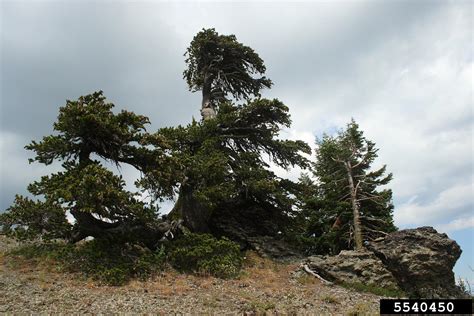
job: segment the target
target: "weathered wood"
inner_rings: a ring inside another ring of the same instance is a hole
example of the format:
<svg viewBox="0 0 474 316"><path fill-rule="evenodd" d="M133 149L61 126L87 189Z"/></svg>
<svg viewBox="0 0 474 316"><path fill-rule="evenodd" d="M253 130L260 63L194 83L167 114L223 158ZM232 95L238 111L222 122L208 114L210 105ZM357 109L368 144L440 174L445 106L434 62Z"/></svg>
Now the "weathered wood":
<svg viewBox="0 0 474 316"><path fill-rule="evenodd" d="M327 280L326 280L316 273L309 268L308 265L304 264L303 263L302 267L304 271L314 276L323 282L323 283L328 284L333 284L333 283Z"/></svg>
<svg viewBox="0 0 474 316"><path fill-rule="evenodd" d="M363 248L362 228L361 227L360 214L359 205L357 199L357 187L354 183L353 178L353 174L352 172L353 168L351 165L350 161L346 161L344 164L346 168L348 181L349 182L350 196L353 212L354 232L354 236L355 246L356 250L362 250Z"/></svg>

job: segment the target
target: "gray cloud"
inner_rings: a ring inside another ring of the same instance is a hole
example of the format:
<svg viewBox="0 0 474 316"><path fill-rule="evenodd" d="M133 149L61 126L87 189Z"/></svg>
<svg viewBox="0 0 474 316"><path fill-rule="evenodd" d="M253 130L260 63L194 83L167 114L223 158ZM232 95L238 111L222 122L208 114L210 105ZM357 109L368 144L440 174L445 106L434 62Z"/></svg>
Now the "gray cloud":
<svg viewBox="0 0 474 316"><path fill-rule="evenodd" d="M195 98L188 94L181 76L184 66L182 55L184 49L174 41L173 31L162 24L160 14L147 14L143 9L135 13L132 5L107 3L99 4L72 2L50 2L26 3L2 2L2 131L39 135L47 133L56 116L58 107L64 104L65 99L73 99L90 92L101 89L119 106L149 115L156 125L185 123L193 112Z"/></svg>
<svg viewBox="0 0 474 316"><path fill-rule="evenodd" d="M59 107L69 100L101 88L118 109L124 108L149 116L152 122L150 129L189 122L192 116L199 117L199 95L190 93L182 79L184 64L183 53L194 35L203 27L215 27L219 32L236 34L239 40L254 48L266 62L268 73L276 85L264 95L279 98L289 105L295 125L283 135L313 142L314 136L343 126L354 116L369 137L381 148L379 163L387 163L395 178L392 186L395 196L397 222L407 226L420 224L409 216L410 210L429 213L424 224L438 224L442 227L465 227L461 225L447 225L459 218L468 218L473 212L467 195L453 197L462 200L458 208L443 212L448 193L472 185L472 132L473 126L472 97L472 3L415 1L318 3L252 2L218 3L196 2L174 3L130 2L2 2L1 7L1 166L0 210L9 206L15 193L24 193L27 184L51 170L38 165L28 165L24 144L50 133ZM138 173L125 168L122 172L130 185ZM299 171L294 169L289 176L296 177Z"/></svg>

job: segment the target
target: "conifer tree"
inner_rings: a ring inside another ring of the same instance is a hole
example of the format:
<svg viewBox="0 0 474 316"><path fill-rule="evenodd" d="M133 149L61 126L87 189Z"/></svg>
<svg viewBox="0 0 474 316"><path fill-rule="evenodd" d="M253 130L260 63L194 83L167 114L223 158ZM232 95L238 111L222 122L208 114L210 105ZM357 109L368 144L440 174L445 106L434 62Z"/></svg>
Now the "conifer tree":
<svg viewBox="0 0 474 316"><path fill-rule="evenodd" d="M310 147L302 141L281 140L277 138L281 128L289 127L291 122L287 107L279 100L260 99L260 90L271 86L271 80L263 76L266 69L263 61L254 50L238 42L234 35L220 35L213 29L204 29L195 36L186 53L188 68L183 72L191 91L203 90L202 106L203 122L194 122L185 128L165 129L157 134L164 133L166 138L175 140L176 150L181 158L184 172L177 201L170 215L183 218L186 225L195 231L206 232L213 230L210 226L225 208L234 210L235 216L243 218L241 211L257 208L261 211L253 211L266 222L271 218L276 222L285 217L292 209L292 191L295 186L289 181L278 178L270 169L263 155L268 155L274 163L285 168L294 165L306 166L307 160L301 156L301 152L310 153ZM235 102L243 99L245 103L237 105ZM254 75L263 75L255 79Z"/></svg>
<svg viewBox="0 0 474 316"><path fill-rule="evenodd" d="M180 183L179 196L171 213L172 217L182 218L186 226L197 232L212 232L212 222L224 212L236 217L243 217L242 211L249 211L253 208L254 216L262 219L261 223L273 221L276 228L278 222L283 223L287 222L287 217L292 210L294 190L297 188L293 182L277 177L269 168L267 157L275 164L285 168L295 165L308 166L308 161L300 153L310 153L310 147L302 141L281 140L277 138L281 128L291 126L287 107L279 100L256 99L240 106L235 106L228 102L221 103L215 119L198 122L194 122L186 127L182 127L162 129L154 136L166 138L175 144L174 152L183 166L183 177ZM257 220L251 224L258 224Z"/></svg>
<svg viewBox="0 0 474 316"><path fill-rule="evenodd" d="M112 112L113 104L107 102L101 91L81 97L75 101L68 100L65 106L60 108L58 119L54 126L56 134L44 137L40 142L33 141L24 148L34 151L36 155L30 162L36 162L48 165L56 161L61 162L64 170L42 178L28 186L28 191L41 199L34 201L21 195L17 196L13 205L0 218L0 223L6 233L21 238L65 238L72 242L76 242L90 236L97 238L108 239L112 242L138 241L152 248L169 228L158 220L155 208L146 205L133 193L126 190L124 180L103 166L99 158L109 161L117 165L128 163L144 173L151 171L160 172L159 186L154 188L162 196L172 196L175 184L172 171L174 167L173 159L166 153L168 148L165 142L155 142L155 149L149 149L141 144L146 144L145 125L149 123L147 117L124 111L117 114ZM67 212L75 218L74 224L70 224L66 219Z"/></svg>
<svg viewBox="0 0 474 316"><path fill-rule="evenodd" d="M324 135L321 139L317 141L316 162L313 166L313 171L317 181L317 196L308 199L306 207L306 214L309 214L312 221L310 229L316 238L320 238L322 248L330 252L337 252L342 249L349 249L353 247L358 250L364 248L364 241L376 239L396 229L393 223L393 217L392 190L380 187L389 183L393 177L391 173L386 174L386 165L376 170L372 170L373 163L377 157L378 150L373 142L365 138L357 123L353 119L347 126L345 130L341 131L335 136Z"/></svg>
<svg viewBox="0 0 474 316"><path fill-rule="evenodd" d="M74 243L89 236L106 239L112 242L139 242L153 249L159 240L176 227L179 218L192 231L243 238L253 235L274 235L286 225L293 209L296 184L276 176L269 168L270 161L284 168L295 165L305 167L309 163L301 154L310 152L309 146L302 141L283 140L278 138L281 129L290 127L291 122L287 106L277 99L269 100L260 98L260 89L271 86L271 81L263 75L266 69L259 56L250 48L238 42L234 35L223 36L211 29L200 31L193 40L186 54L188 67L184 74L191 90L203 90L203 109L211 109L212 113L199 122L194 121L187 126L161 128L156 133L148 133L144 128L149 122L147 117L124 111L117 114L112 112L113 104L107 102L101 91L70 101L63 106L54 127L56 134L44 137L39 143L34 141L25 148L36 152L33 161L49 165L57 160L62 163L63 171L42 178L27 188L31 193L41 198L35 202L20 195L8 212L0 216L0 224L7 233L30 238L38 237L65 238ZM176 203L167 220L160 220L154 203L145 203L134 193L127 191L123 179L106 168L103 159L119 166L127 163L140 171L142 176L136 183L139 188L150 193L153 201L172 198L178 193ZM65 220L69 212L76 222L72 225ZM244 104L236 104L236 100L243 100Z"/></svg>
<svg viewBox="0 0 474 316"><path fill-rule="evenodd" d="M191 91L202 91L202 97L201 112L203 119L215 117L217 108L220 102L227 100L228 95L238 100L242 99L247 100L260 95L261 88L270 88L272 84L271 80L265 77L253 77L265 74L266 68L263 61L253 49L238 42L235 35L220 35L213 29L204 29L195 36L185 54L188 68L184 72L184 77Z"/></svg>

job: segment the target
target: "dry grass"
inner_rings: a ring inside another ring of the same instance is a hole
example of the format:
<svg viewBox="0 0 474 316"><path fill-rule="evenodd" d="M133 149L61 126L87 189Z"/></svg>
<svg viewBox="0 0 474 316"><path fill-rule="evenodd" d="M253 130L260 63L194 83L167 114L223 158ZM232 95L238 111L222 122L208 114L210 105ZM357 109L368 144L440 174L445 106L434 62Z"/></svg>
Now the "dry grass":
<svg viewBox="0 0 474 316"><path fill-rule="evenodd" d="M78 275L57 271L54 264L46 264L14 257L0 255L0 277L14 274L16 279L26 280L21 293L30 292L22 306L32 306L25 310L20 307L13 307L8 311L27 312L52 312L53 305L37 305L29 296L50 302L55 301L54 306L71 306L77 303L84 307L82 311L90 311L94 313L126 312L137 313L151 312L155 314L195 313L212 315L223 314L267 315L296 315L335 314L365 315L375 311L372 305L378 301L366 294L358 295L364 299L356 299L350 290L325 286L318 280L305 273L294 273L299 269L297 264L283 264L259 256L253 252L247 252L241 275L237 278L224 280L209 276L182 274L168 268L145 281L133 280L125 286L117 287L100 285L96 282L82 278ZM4 306L16 306L15 292L4 290ZM80 293L80 301L67 301L75 296L70 293ZM119 302L114 310L106 306L115 306ZM3 280L11 280L8 276ZM36 287L40 291L32 291ZM354 305L357 301L362 303Z"/></svg>
<svg viewBox="0 0 474 316"><path fill-rule="evenodd" d="M196 280L198 277L192 275L188 275L180 274L173 270L170 269L148 280L143 281L135 280L131 281L127 286L127 287L136 291L140 291L156 293L161 296L167 297L176 296L180 296L185 295L196 288Z"/></svg>
<svg viewBox="0 0 474 316"><path fill-rule="evenodd" d="M321 297L321 301L326 302L324 303L336 304L340 303L338 298L333 295L324 295Z"/></svg>
<svg viewBox="0 0 474 316"><path fill-rule="evenodd" d="M273 261L267 258L263 258L254 252L248 251L245 257L243 268L243 272L239 279L234 282L238 282L240 287L247 287L251 286L264 292L276 293L283 291L290 286L290 281L289 277L292 272L297 269L297 264L284 264Z"/></svg>
<svg viewBox="0 0 474 316"><path fill-rule="evenodd" d="M373 311L373 310L369 304L362 302L358 302L360 303L356 303L354 307L346 313L346 315L351 316L360 316L371 315L375 315Z"/></svg>
<svg viewBox="0 0 474 316"><path fill-rule="evenodd" d="M297 276L296 280L299 284L304 285L313 285L320 284L320 281L316 278L315 277L305 273L298 276Z"/></svg>

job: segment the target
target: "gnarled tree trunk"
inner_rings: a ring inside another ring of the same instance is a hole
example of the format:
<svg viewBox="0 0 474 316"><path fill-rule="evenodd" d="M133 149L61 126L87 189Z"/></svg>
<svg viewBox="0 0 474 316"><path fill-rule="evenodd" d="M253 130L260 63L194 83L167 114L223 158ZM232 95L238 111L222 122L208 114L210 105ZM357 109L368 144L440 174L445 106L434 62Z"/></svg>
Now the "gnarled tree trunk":
<svg viewBox="0 0 474 316"><path fill-rule="evenodd" d="M211 213L208 207L199 202L193 194L193 186L185 179L181 185L178 198L173 208L169 214L170 218L179 218L183 220L184 226L194 232L201 233L210 233L209 222ZM201 113L203 121L211 119L216 116L216 111L212 102L212 79L208 73L204 77L204 82L202 90L202 94Z"/></svg>
<svg viewBox="0 0 474 316"><path fill-rule="evenodd" d="M203 233L210 233L209 223L210 215L210 210L197 200L194 196L192 187L187 184L188 183L183 183L180 189L179 195L178 199L169 215L172 218L179 218L183 220L183 225L189 229L194 232Z"/></svg>

